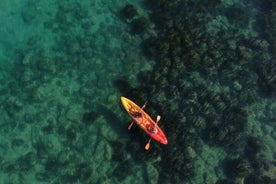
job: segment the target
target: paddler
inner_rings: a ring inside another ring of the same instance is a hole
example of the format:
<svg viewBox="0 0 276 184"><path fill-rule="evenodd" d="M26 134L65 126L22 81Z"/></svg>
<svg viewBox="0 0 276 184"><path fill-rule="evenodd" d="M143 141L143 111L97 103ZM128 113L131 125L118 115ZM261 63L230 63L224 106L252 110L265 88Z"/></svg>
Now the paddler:
<svg viewBox="0 0 276 184"><path fill-rule="evenodd" d="M156 125L153 125L149 123L147 123L146 126L147 131L149 131L151 133L156 134L157 132L157 130Z"/></svg>
<svg viewBox="0 0 276 184"><path fill-rule="evenodd" d="M142 113L137 111L133 110L133 108L132 106L129 110L130 113L132 117L137 118L142 117Z"/></svg>

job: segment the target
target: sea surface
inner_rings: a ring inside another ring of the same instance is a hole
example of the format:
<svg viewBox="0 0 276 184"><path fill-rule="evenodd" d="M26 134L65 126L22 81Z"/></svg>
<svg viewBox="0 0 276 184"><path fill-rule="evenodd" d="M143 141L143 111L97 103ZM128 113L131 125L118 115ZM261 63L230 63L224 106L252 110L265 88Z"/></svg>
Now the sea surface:
<svg viewBox="0 0 276 184"><path fill-rule="evenodd" d="M276 183L276 110L276 1L220 0L207 1L183 0L110 0L0 0L0 184L73 184L77 183L92 184L249 184L268 184ZM148 152L144 149L150 138L135 124L129 131L127 128L132 120L122 106L120 96L124 96L141 106L147 101L146 112L155 120L158 114L162 117L158 123L168 138L168 144L164 145L152 140Z"/></svg>

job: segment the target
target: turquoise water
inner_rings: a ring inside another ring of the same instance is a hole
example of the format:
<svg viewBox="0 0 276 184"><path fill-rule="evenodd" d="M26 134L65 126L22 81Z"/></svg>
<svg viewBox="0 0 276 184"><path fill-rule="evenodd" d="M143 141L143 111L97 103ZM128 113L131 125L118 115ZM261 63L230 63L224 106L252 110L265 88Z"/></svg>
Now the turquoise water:
<svg viewBox="0 0 276 184"><path fill-rule="evenodd" d="M269 0L264 3L243 0L200 1L184 0L167 2L160 0L105 1L41 0L1 0L0 5L0 142L0 183L6 184L29 183L43 184L48 183L138 183L162 184L177 183L205 184L238 183L272 183L276 181L275 116L276 109L275 14L275 3ZM152 140L150 150L145 152L144 147L149 139L135 124L129 132L127 128L131 120L120 104L120 96L126 96L141 106L148 99L146 110L154 119L159 113L162 117L159 124L167 136L169 144L164 146Z"/></svg>

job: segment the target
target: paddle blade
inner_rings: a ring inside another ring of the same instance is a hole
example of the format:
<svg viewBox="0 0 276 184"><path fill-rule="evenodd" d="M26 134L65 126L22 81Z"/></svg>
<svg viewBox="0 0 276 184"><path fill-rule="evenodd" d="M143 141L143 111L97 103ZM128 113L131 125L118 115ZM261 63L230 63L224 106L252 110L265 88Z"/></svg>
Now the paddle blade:
<svg viewBox="0 0 276 184"><path fill-rule="evenodd" d="M133 120L129 126L128 125L128 130L130 130L131 129L134 122Z"/></svg>
<svg viewBox="0 0 276 184"><path fill-rule="evenodd" d="M145 150L149 150L151 141L151 137L148 142L145 146Z"/></svg>
<svg viewBox="0 0 276 184"><path fill-rule="evenodd" d="M148 142L145 146L145 150L149 150L150 146L150 142Z"/></svg>
<svg viewBox="0 0 276 184"><path fill-rule="evenodd" d="M158 115L156 120L156 124L161 120L161 116L159 115Z"/></svg>

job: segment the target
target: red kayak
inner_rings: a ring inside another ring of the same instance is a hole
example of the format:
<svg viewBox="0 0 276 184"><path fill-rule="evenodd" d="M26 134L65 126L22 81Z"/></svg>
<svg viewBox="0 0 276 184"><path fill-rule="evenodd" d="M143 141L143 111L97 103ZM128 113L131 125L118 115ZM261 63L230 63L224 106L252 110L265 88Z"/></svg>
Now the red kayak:
<svg viewBox="0 0 276 184"><path fill-rule="evenodd" d="M160 116L157 116L157 120L156 121L152 120L150 116L143 110L145 108L146 104L146 102L141 108L133 102L130 100L124 97L121 97L121 102L123 105L123 106L130 116L132 117L133 121L129 126L128 129L130 130L134 122L136 122L139 127L143 130L151 137L146 146L145 147L146 150L148 150L150 146L150 144L151 138L162 144L168 144L168 141L164 133L160 127L156 124L159 122L160 118Z"/></svg>

